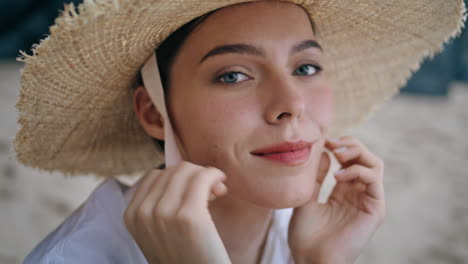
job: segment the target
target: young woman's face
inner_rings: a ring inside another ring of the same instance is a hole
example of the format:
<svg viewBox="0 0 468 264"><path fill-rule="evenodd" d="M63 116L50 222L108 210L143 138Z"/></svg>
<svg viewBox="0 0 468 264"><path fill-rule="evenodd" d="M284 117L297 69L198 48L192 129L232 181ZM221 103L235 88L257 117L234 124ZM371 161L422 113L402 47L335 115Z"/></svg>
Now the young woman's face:
<svg viewBox="0 0 468 264"><path fill-rule="evenodd" d="M308 17L303 9L291 3L262 1L233 6L222 9L210 16L190 34L174 61L170 75L169 111L175 131L179 138L189 161L200 165L217 167L226 173L229 194L238 199L243 199L264 207L275 208L296 207L310 200L315 184L318 167L324 143L323 137L332 119L332 91L324 73L320 71L324 60L322 51L314 45L316 40ZM312 143L310 154L302 160L276 161L252 154L256 150L280 143L303 141Z"/></svg>

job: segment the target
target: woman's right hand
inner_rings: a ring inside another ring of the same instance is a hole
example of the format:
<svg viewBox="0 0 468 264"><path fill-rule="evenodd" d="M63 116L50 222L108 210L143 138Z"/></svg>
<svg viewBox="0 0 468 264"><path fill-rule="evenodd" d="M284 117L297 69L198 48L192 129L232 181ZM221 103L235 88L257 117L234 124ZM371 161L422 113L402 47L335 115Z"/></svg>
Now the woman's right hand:
<svg viewBox="0 0 468 264"><path fill-rule="evenodd" d="M227 193L227 189L223 182L226 178L225 174L219 169L212 167L203 167L184 161L176 166L167 168L163 170L152 170L147 172L137 187L136 191L124 215L125 225L150 264L183 263L230 263L228 255L209 212L207 202Z"/></svg>

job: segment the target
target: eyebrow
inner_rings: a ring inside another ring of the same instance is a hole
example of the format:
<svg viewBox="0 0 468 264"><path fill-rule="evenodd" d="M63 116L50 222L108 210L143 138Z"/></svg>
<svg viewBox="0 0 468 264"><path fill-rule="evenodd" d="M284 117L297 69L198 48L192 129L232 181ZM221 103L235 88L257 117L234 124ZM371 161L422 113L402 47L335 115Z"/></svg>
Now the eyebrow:
<svg viewBox="0 0 468 264"><path fill-rule="evenodd" d="M218 46L209 51L206 55L203 56L199 63L201 63L210 57L226 54L232 53L239 54L244 54L256 56L265 57L266 55L264 50L258 47L252 45L239 43L240 44L234 44L224 45ZM289 53L291 55L300 52L309 48L317 48L322 51L323 51L322 47L318 43L317 41L313 40L305 40L294 46L292 48Z"/></svg>
<svg viewBox="0 0 468 264"><path fill-rule="evenodd" d="M291 49L290 54L290 55L300 52L309 48L317 48L321 51L323 51L322 47L321 47L317 41L313 40L306 40L296 45Z"/></svg>

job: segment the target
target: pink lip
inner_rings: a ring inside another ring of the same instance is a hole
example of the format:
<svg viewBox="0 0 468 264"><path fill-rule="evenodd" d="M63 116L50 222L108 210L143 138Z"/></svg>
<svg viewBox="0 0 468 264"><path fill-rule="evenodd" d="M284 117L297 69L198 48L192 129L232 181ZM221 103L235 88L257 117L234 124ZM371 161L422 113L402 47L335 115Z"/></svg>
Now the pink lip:
<svg viewBox="0 0 468 264"><path fill-rule="evenodd" d="M251 152L251 154L255 155L259 157L289 165L299 165L307 161L309 157L312 145L312 142L301 141L296 142L285 142L277 144L260 149Z"/></svg>

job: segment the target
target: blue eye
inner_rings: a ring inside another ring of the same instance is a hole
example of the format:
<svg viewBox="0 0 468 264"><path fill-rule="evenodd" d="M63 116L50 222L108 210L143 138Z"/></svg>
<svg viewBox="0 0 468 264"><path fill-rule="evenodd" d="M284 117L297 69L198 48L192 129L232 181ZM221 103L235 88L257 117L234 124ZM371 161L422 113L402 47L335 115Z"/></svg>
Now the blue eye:
<svg viewBox="0 0 468 264"><path fill-rule="evenodd" d="M223 74L217 78L217 80L223 83L232 84L248 79L248 77L244 74L240 72L228 72L224 74Z"/></svg>
<svg viewBox="0 0 468 264"><path fill-rule="evenodd" d="M321 67L315 65L309 64L304 64L306 65L302 65L296 69L293 73L295 75L303 75L307 76L314 75L319 72L321 71Z"/></svg>

